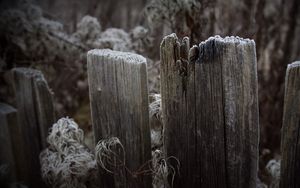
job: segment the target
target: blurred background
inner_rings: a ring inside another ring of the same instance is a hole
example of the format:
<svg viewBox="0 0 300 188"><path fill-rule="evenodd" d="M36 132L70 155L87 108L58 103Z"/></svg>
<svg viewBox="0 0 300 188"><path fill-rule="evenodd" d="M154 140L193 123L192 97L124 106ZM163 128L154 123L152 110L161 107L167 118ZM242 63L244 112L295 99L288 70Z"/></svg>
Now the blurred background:
<svg viewBox="0 0 300 188"><path fill-rule="evenodd" d="M300 59L300 0L155 0L34 0L30 1L18 0L0 0L0 101L14 104L13 92L9 85L11 78L7 71L14 67L29 67L41 70L44 74L55 95L55 104L57 117L68 116L74 118L85 131L91 131L88 89L86 70L86 53L89 49L98 48L108 48L116 50L133 52L141 54L148 59L149 93L159 93L159 46L163 36L174 32L181 38L185 36L189 36L193 44L197 44L211 36L217 35L224 36L238 36L255 40L257 53L259 86L260 127L261 131L260 144L261 166L264 166L267 160L280 156L280 132L282 120L284 92L284 81L287 64Z"/></svg>

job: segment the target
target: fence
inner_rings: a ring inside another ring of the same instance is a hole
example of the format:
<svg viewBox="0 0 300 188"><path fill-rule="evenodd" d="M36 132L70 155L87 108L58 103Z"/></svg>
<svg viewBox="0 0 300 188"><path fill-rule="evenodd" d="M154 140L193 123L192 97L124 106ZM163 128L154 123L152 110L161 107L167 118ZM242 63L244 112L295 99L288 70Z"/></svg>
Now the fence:
<svg viewBox="0 0 300 188"><path fill-rule="evenodd" d="M258 118L257 77L255 46L254 41L235 37L212 37L196 46L190 48L189 39L185 37L181 42L174 33L162 39L161 48L161 78L162 120L164 128L163 136L164 140L163 149L164 156L161 160L166 162L168 178L163 187L228 187L233 188L245 187L256 188L258 165L259 125ZM124 187L133 188L152 187L153 177L147 173L151 164L151 147L148 102L146 59L136 54L106 50L92 50L87 53L88 76L93 128L96 143L101 139L112 137L118 137L124 146L125 165L121 166L116 165L112 173L100 170L100 187ZM14 178L32 187L44 187L40 174L39 153L46 145L45 139L49 128L55 121L53 102L53 96L41 72L35 70L23 68L14 68L12 72L16 103L12 106L0 103L1 140L0 145L0 162L9 164ZM297 178L300 174L300 146L298 142L300 119L300 62L289 65L287 71L282 138L281 187L300 187L300 182Z"/></svg>
<svg viewBox="0 0 300 188"><path fill-rule="evenodd" d="M106 188L113 187L151 187L151 176L140 176L138 170L142 165L151 159L151 149L148 104L147 77L146 66L146 59L141 56L129 53L110 51L112 50L93 50L88 52L88 76L91 106L93 130L94 130L95 140L99 140L103 138L118 137L124 146L126 167L129 171L124 166L121 168L115 168L113 178L103 182L101 186ZM112 176L108 173L104 172L104 176Z"/></svg>
<svg viewBox="0 0 300 188"><path fill-rule="evenodd" d="M180 43L175 35L165 37L161 45L161 89L163 116L163 123L165 128L164 141L165 152L167 156L174 156L180 161L181 169L174 179L174 187L256 187L258 155L258 110L256 65L255 46L253 41L230 37L223 38L217 37L211 38L190 49L187 37Z"/></svg>
<svg viewBox="0 0 300 188"><path fill-rule="evenodd" d="M299 177L300 173L300 115L300 62L294 62L288 66L286 73L285 88L284 109L282 131L282 135L281 150L282 154L281 171L281 177L280 186L281 188L290 187L300 187L300 181Z"/></svg>
<svg viewBox="0 0 300 188"><path fill-rule="evenodd" d="M16 179L31 187L45 187L41 179L39 158L39 154L46 145L46 138L48 134L48 130L55 121L54 109L52 95L44 78L41 72L36 70L25 68L16 68L11 71L15 96L15 104L16 109L6 104L0 104L1 114L0 118L1 126L1 130L7 130L8 132L1 135L7 141L1 141L1 155L6 156L6 151L12 151L13 156L9 157L11 161L15 161L15 164L10 164L12 171L15 175Z"/></svg>

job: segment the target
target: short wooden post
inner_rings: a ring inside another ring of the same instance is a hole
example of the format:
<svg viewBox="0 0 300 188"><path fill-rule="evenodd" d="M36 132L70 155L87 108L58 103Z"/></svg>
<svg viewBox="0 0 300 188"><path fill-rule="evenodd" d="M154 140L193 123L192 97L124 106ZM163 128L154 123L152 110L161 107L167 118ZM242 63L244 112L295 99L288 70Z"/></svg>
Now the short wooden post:
<svg viewBox="0 0 300 188"><path fill-rule="evenodd" d="M130 171L134 172L145 163L151 159L151 149L149 123L146 61L144 57L135 54L108 50L90 50L87 55L88 69L88 76L93 128L95 136L96 143L101 139L112 137L118 137L124 146L126 154L126 165ZM152 187L151 180L151 176L138 175L134 177L129 173L123 169L118 172L113 176L109 175L111 178L102 183L102 187L126 187L130 188L137 187Z"/></svg>
<svg viewBox="0 0 300 188"><path fill-rule="evenodd" d="M17 148L18 147L13 144L18 144L12 142L14 137L18 137L20 135L15 132L14 131L18 125L17 124L17 113L16 109L9 105L4 103L0 103L0 156L0 164L5 164L9 166L9 170L11 174L13 179L16 180L17 178L18 169L17 162L15 158L15 154L18 154L16 150L13 148Z"/></svg>
<svg viewBox="0 0 300 188"><path fill-rule="evenodd" d="M18 111L18 117L20 122L22 134L22 138L24 143L24 152L21 157L24 157L24 161L27 165L26 170L26 174L22 174L26 184L31 187L41 187L42 185L40 170L39 158L39 154L46 145L46 138L48 134L48 130L52 125L55 121L55 118L53 102L53 97L51 92L45 80L43 75L40 71L27 68L16 68L12 70L14 81L14 85L16 100L16 104Z"/></svg>
<svg viewBox="0 0 300 188"><path fill-rule="evenodd" d="M162 114L164 127L164 149L167 157L176 157L180 163L180 171L175 173L174 187L201 187L210 188L214 187L233 188L255 188L258 166L258 142L259 138L258 117L257 76L255 45L254 41L235 37L213 37L190 49L189 38L184 38L180 43L175 34L171 34L163 39L161 46L161 80ZM176 167L177 163L174 159L170 164Z"/></svg>
<svg viewBox="0 0 300 188"><path fill-rule="evenodd" d="M281 171L280 188L293 188L300 187L300 132L300 61L288 65L287 72L286 70L285 88L284 109L282 130L281 147L282 158L281 165Z"/></svg>

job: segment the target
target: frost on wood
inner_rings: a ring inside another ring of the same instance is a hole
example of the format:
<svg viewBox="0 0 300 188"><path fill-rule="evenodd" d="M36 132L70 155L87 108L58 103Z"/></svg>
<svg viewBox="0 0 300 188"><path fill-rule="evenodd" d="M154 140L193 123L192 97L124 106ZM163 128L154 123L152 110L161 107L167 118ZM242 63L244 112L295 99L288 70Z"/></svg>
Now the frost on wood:
<svg viewBox="0 0 300 188"><path fill-rule="evenodd" d="M237 37L212 37L196 46L191 48L187 36L180 41L174 33L165 37L161 44L161 90L162 110L164 129L164 149L166 156L175 156L181 163L180 176L175 176L174 187L192 187L196 186L211 187L244 187L256 187L258 151L258 114L257 79L255 45L254 41Z"/></svg>
<svg viewBox="0 0 300 188"><path fill-rule="evenodd" d="M285 85L284 110L283 117L281 147L282 156L281 165L281 175L280 186L281 188L290 187L300 187L300 181L299 177L300 173L300 144L299 140L300 130L300 77L300 61L298 61L288 65L286 72Z"/></svg>
<svg viewBox="0 0 300 188"><path fill-rule="evenodd" d="M105 49L96 49L88 52L87 58L89 89L93 129L95 137L95 142L113 137L117 137L124 146L125 154L125 160L126 167L116 169L114 174L104 173L109 177L103 184L104 187L111 187L117 184L127 185L126 187L151 187L151 176L144 176L144 173L140 172L140 167L147 163L151 158L151 145L149 125L149 111L146 64L146 59L139 55L133 53L116 51Z"/></svg>
<svg viewBox="0 0 300 188"><path fill-rule="evenodd" d="M135 54L129 52L113 51L115 50L105 49L100 50L98 49L93 49L95 50L90 50L88 53L88 60L90 60L90 61L91 66L92 60L97 59L97 57L106 57L109 59L123 60L125 62L131 64L144 64L146 63L146 59L143 56ZM101 63L103 63L102 61Z"/></svg>
<svg viewBox="0 0 300 188"><path fill-rule="evenodd" d="M97 165L94 156L84 144L83 141L84 133L72 119L66 118L62 118L56 123L52 127L47 140L49 144L48 148L41 152L40 157L42 176L45 182L49 185L54 188L71 188L76 187L80 188L93 187L94 185L97 174Z"/></svg>
<svg viewBox="0 0 300 188"><path fill-rule="evenodd" d="M18 144L16 145L20 153L25 153L21 160L18 159L20 166L20 179L22 180L31 187L42 186L42 181L40 171L40 165L38 159L41 150L45 148L47 144L46 142L46 138L48 134L48 129L52 126L55 121L55 116L53 102L53 96L43 75L40 71L28 68L14 68L10 73L12 77L12 82L15 95L15 103L17 110L17 117L18 121L15 134L16 139L20 139ZM18 154L16 157L20 157Z"/></svg>
<svg viewBox="0 0 300 188"><path fill-rule="evenodd" d="M31 127L30 132L36 129L36 133L40 136L37 141L38 148L43 149L46 145L46 140L48 128L54 123L55 119L55 114L53 102L53 93L49 87L47 81L46 81L42 72L38 70L27 68L13 68L12 71L14 79L14 83L17 102L16 102L20 119L21 117L22 126L25 130ZM30 138L31 134L36 135L32 133L28 132L26 134L23 132L25 138L29 136L27 144L32 145L32 138ZM24 96L24 98L20 94L21 92Z"/></svg>

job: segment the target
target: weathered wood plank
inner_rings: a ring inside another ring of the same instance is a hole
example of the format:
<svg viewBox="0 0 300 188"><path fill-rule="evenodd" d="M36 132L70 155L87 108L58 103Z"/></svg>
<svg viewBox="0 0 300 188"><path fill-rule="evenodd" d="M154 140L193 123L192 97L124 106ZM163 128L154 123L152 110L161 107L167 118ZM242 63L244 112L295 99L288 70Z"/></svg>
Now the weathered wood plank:
<svg viewBox="0 0 300 188"><path fill-rule="evenodd" d="M38 122L40 133L42 148L45 148L47 144L46 140L48 136L49 128L54 124L56 119L55 117L55 113L53 99L53 93L49 87L43 75L40 72L40 75L35 77L34 82L34 94L36 98L35 99L35 106L37 114Z"/></svg>
<svg viewBox="0 0 300 188"><path fill-rule="evenodd" d="M146 59L141 56L133 54L108 50L92 50L88 52L87 60L88 62L88 76L93 127L96 144L100 139L112 137L118 137L124 146L126 154L126 166L132 171L136 170L145 163L151 159L151 150L149 120L147 82ZM134 177L127 171L122 171L116 172L115 176L106 182L102 182L102 187L151 187L151 177L141 175ZM124 177L118 177L122 172Z"/></svg>
<svg viewBox="0 0 300 188"><path fill-rule="evenodd" d="M296 188L300 187L300 135L300 74L300 61L288 65L287 72L286 70L285 88L284 109L282 130L281 147L282 156L281 167L281 172L280 187L283 188L289 187L290 188Z"/></svg>
<svg viewBox="0 0 300 188"><path fill-rule="evenodd" d="M258 158L258 114L257 81L255 45L252 40L229 37L224 38L216 37L211 38L197 46L193 46L189 51L189 58L185 56L188 47L186 38L180 43L174 33L164 38L161 47L161 89L163 121L165 127L164 140L165 155L176 157L180 162L180 172L176 174L173 187L256 187L257 166ZM176 165L176 161L170 164Z"/></svg>
<svg viewBox="0 0 300 188"><path fill-rule="evenodd" d="M255 45L254 41L238 38L225 38L223 42L225 42L224 54L221 59L222 67L223 91L223 96L225 119L226 155L227 156L226 161L229 187L256 187L259 139L259 130L258 95L257 91L258 87L257 80L257 69L255 49Z"/></svg>
<svg viewBox="0 0 300 188"><path fill-rule="evenodd" d="M17 162L15 158L15 154L17 154L14 148L14 144L12 141L13 137L18 136L18 134L14 135L14 132L12 132L13 128L17 126L17 113L16 109L9 105L8 104L0 103L0 155L0 163L1 165L5 164L9 166L9 170L12 177L15 181L17 178L18 169L17 166Z"/></svg>
<svg viewBox="0 0 300 188"><path fill-rule="evenodd" d="M46 145L46 138L48 134L48 129L51 127L55 120L55 116L54 111L52 94L45 80L43 75L40 71L27 68L16 68L12 70L14 81L14 85L16 101L16 105L18 110L18 115L19 121L21 128L24 145L25 150L23 155L24 159L24 163L27 165L25 169L26 173L22 175L23 180L31 187L39 187L43 186L41 178L39 159L39 154Z"/></svg>

